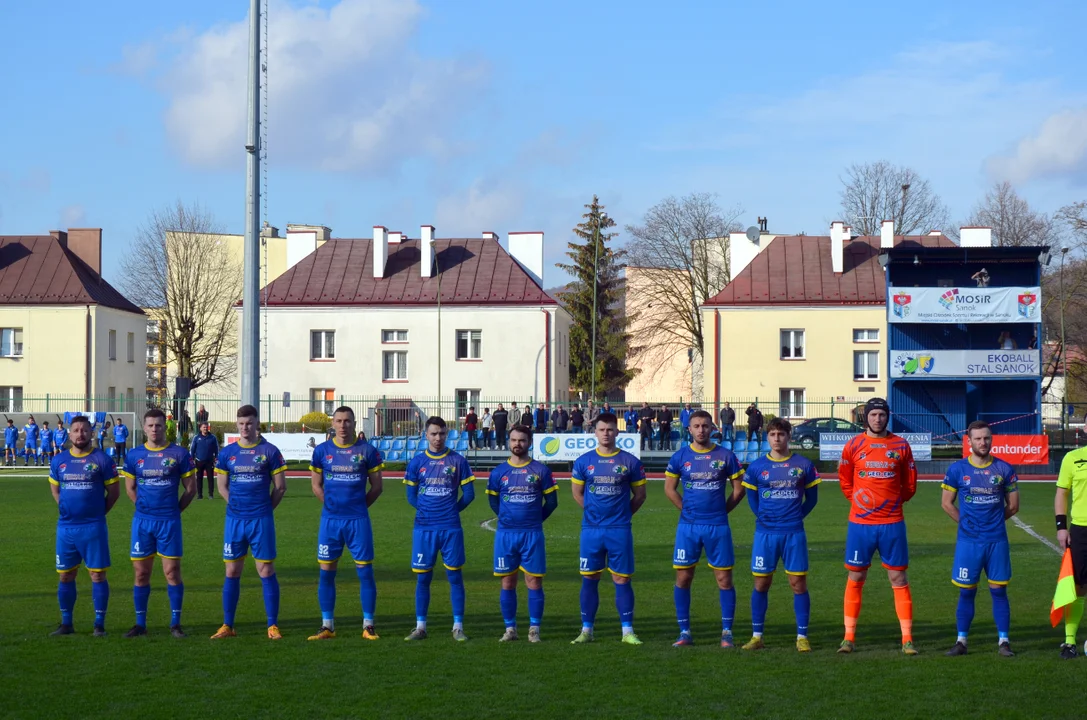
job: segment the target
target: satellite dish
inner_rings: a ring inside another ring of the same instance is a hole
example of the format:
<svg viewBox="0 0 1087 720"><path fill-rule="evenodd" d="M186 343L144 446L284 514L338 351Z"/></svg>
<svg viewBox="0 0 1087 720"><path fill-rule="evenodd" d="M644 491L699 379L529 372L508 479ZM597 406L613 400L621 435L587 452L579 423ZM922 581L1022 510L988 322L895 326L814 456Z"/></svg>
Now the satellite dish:
<svg viewBox="0 0 1087 720"><path fill-rule="evenodd" d="M760 236L760 228L757 226L750 226L746 231L746 235L747 239L753 243L758 243Z"/></svg>

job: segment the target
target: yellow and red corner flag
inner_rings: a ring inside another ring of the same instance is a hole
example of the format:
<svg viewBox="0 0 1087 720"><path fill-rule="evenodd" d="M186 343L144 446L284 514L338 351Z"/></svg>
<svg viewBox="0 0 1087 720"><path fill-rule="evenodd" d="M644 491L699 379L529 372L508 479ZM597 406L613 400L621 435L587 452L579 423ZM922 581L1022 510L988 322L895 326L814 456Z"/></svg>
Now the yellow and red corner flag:
<svg viewBox="0 0 1087 720"><path fill-rule="evenodd" d="M1076 600L1076 589L1073 572L1071 550L1066 548L1063 557L1056 587L1052 603L1050 615L1051 624L1054 628L1062 621L1064 614L1064 608Z"/></svg>

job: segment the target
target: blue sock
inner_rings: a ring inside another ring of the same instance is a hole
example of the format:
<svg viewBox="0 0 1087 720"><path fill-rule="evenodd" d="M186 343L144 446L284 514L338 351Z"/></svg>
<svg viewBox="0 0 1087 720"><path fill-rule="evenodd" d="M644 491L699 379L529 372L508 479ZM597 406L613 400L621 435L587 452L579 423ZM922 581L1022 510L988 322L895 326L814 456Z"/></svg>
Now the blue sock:
<svg viewBox="0 0 1087 720"><path fill-rule="evenodd" d="M990 591L993 605L993 616L998 632L998 637L1000 641L1004 641L1008 640L1010 628L1010 606L1006 586L998 586L996 587L990 587Z"/></svg>
<svg viewBox="0 0 1087 720"><path fill-rule="evenodd" d="M58 582L57 596L62 618L61 623L65 625L72 625L74 608L77 596L77 588L74 580L70 582Z"/></svg>
<svg viewBox="0 0 1087 720"><path fill-rule="evenodd" d="M960 596L958 601L956 613L957 631L959 638L965 639L969 632L975 613L975 599L977 591L976 587L974 588L960 588Z"/></svg>
<svg viewBox="0 0 1087 720"><path fill-rule="evenodd" d="M681 633L690 633L690 615L691 593L690 588L682 588L678 586L674 586L674 602L677 619Z"/></svg>
<svg viewBox="0 0 1087 720"><path fill-rule="evenodd" d="M447 570L447 578L450 585L450 594L453 618L454 623L462 623L465 610L465 588L463 582L462 570Z"/></svg>
<svg viewBox="0 0 1087 720"><path fill-rule="evenodd" d="M763 633L765 620L768 604L768 591L762 592L753 589L751 597L751 603L752 623L753 633L760 635Z"/></svg>
<svg viewBox="0 0 1087 720"><path fill-rule="evenodd" d="M176 626L181 624L181 616L183 604L184 590L184 586L181 582L176 585L167 585L167 591L171 612L171 627Z"/></svg>
<svg viewBox="0 0 1087 720"><path fill-rule="evenodd" d="M545 598L543 587L539 589L529 589L528 594L528 605L530 620L530 626L540 626L544 612Z"/></svg>
<svg viewBox="0 0 1087 720"><path fill-rule="evenodd" d="M737 596L735 588L731 588L727 590L719 590L719 598L722 616L722 631L731 633L737 601Z"/></svg>
<svg viewBox="0 0 1087 720"><path fill-rule="evenodd" d="M318 591L318 600L321 613L323 626L328 626L334 622L334 615L336 600L336 570L328 570L323 567L320 569Z"/></svg>
<svg viewBox="0 0 1087 720"><path fill-rule="evenodd" d="M108 581L102 581L104 582L92 583L92 600L95 613L95 619L94 623L95 627L104 627L105 616L107 611L110 592Z"/></svg>
<svg viewBox="0 0 1087 720"><path fill-rule="evenodd" d="M594 626L596 616L599 606L599 576L593 578L583 577L583 581L580 593L580 605L583 627L591 628Z"/></svg>
<svg viewBox="0 0 1087 720"><path fill-rule="evenodd" d="M240 578L225 577L222 595L222 600L224 616L223 624L232 627L234 626L236 611L240 594Z"/></svg>
<svg viewBox="0 0 1087 720"><path fill-rule="evenodd" d="M517 589L508 589L502 588L500 592L500 609L506 627L516 627L516 617L518 604Z"/></svg>
<svg viewBox="0 0 1087 720"><path fill-rule="evenodd" d="M151 590L150 585L146 586L134 586L133 591L133 595L136 619L136 625L142 627L146 627L146 618Z"/></svg>
<svg viewBox="0 0 1087 720"><path fill-rule="evenodd" d="M415 597L417 622L421 622L425 623L427 619L430 600L430 587L433 573L429 571L428 572L416 573L417 579L417 583Z"/></svg>
<svg viewBox="0 0 1087 720"><path fill-rule="evenodd" d="M806 592L794 594L794 612L796 617L797 627L797 634L801 636L807 636L811 609L810 593Z"/></svg>
<svg viewBox="0 0 1087 720"><path fill-rule="evenodd" d="M357 563L356 568L357 574L360 584L360 598L364 621L364 625L372 625L375 619L377 591L372 564L358 565Z"/></svg>
<svg viewBox="0 0 1087 720"><path fill-rule="evenodd" d="M615 599L616 607L620 617L621 624L623 628L633 628L634 607L635 601L633 589L631 583L628 582L623 584L615 583Z"/></svg>
<svg viewBox="0 0 1087 720"><path fill-rule="evenodd" d="M275 573L270 576L261 578L262 582L262 586L268 626L277 625L280 600L280 590L278 580Z"/></svg>

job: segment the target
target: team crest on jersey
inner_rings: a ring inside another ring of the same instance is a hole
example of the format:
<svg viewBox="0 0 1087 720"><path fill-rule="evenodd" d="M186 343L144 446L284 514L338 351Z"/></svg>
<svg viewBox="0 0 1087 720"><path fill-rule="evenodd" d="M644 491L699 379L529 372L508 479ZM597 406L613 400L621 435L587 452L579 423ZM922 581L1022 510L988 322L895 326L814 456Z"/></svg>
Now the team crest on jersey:
<svg viewBox="0 0 1087 720"><path fill-rule="evenodd" d="M533 474L528 474L525 479L528 484L535 484L539 483L540 479L539 475Z"/></svg>
<svg viewBox="0 0 1087 720"><path fill-rule="evenodd" d="M325 456L325 461L331 464L334 460L334 456L330 454Z"/></svg>
<svg viewBox="0 0 1087 720"><path fill-rule="evenodd" d="M971 481L971 476L969 475L963 475L962 478L962 484L965 486L969 486Z"/></svg>
<svg viewBox="0 0 1087 720"><path fill-rule="evenodd" d="M615 468L615 474L625 474L628 470L629 469L624 466L620 465L616 465Z"/></svg>
<svg viewBox="0 0 1087 720"><path fill-rule="evenodd" d="M886 453L887 458L892 460L896 460L901 459L902 455L898 451L892 450L888 450Z"/></svg>
<svg viewBox="0 0 1087 720"><path fill-rule="evenodd" d="M684 470L690 471L690 470L692 466L691 462L687 461L689 462L685 462L683 466Z"/></svg>
<svg viewBox="0 0 1087 720"><path fill-rule="evenodd" d="M254 464L260 465L266 463L268 458L264 455L255 455L253 459Z"/></svg>
<svg viewBox="0 0 1087 720"><path fill-rule="evenodd" d="M85 471L88 473L94 473L98 471L99 467L97 464L88 462L84 467Z"/></svg>
<svg viewBox="0 0 1087 720"><path fill-rule="evenodd" d="M722 469L725 465L724 461L720 460L713 460L710 464L711 469L716 470Z"/></svg>
<svg viewBox="0 0 1087 720"><path fill-rule="evenodd" d="M63 473L64 472L66 468L66 464L61 464L58 469L60 473Z"/></svg>
<svg viewBox="0 0 1087 720"><path fill-rule="evenodd" d="M501 480L500 481L502 485L508 485L509 481L509 477L507 476L502 476Z"/></svg>
<svg viewBox="0 0 1087 720"><path fill-rule="evenodd" d="M866 452L862 452L859 456L860 461L861 460L863 460L866 458L867 454Z"/></svg>
<svg viewBox="0 0 1087 720"><path fill-rule="evenodd" d="M442 470L442 474L452 477L455 473L455 468L451 466L446 466Z"/></svg>
<svg viewBox="0 0 1087 720"><path fill-rule="evenodd" d="M591 465L590 464L587 468L587 473L591 475L594 474L595 468L595 466Z"/></svg>
<svg viewBox="0 0 1087 720"><path fill-rule="evenodd" d="M760 474L760 478L764 480L768 480L770 475L769 471L763 470Z"/></svg>
<svg viewBox="0 0 1087 720"><path fill-rule="evenodd" d="M1002 484L1003 480L1002 476L998 475L993 475L990 479L990 483L998 486Z"/></svg>
<svg viewBox="0 0 1087 720"><path fill-rule="evenodd" d="M174 467L177 463L176 459L172 458L164 458L162 462L162 468L167 469Z"/></svg>
<svg viewBox="0 0 1087 720"><path fill-rule="evenodd" d="M789 476L796 478L802 477L804 473L802 469L797 467L798 468L790 468L789 472Z"/></svg>
<svg viewBox="0 0 1087 720"><path fill-rule="evenodd" d="M353 454L350 458L352 462L357 464L362 462L364 458L362 454Z"/></svg>
<svg viewBox="0 0 1087 720"><path fill-rule="evenodd" d="M139 459L136 464L138 468L143 468L144 464L144 459Z"/></svg>

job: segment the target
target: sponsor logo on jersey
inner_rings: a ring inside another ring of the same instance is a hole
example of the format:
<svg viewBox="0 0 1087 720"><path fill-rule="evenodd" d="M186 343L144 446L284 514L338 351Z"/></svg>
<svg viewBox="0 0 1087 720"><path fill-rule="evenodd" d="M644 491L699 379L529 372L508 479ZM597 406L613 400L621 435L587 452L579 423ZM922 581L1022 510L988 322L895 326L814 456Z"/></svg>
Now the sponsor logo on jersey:
<svg viewBox="0 0 1087 720"><path fill-rule="evenodd" d="M888 450L886 453L887 458L892 460L896 460L901 459L902 455L898 451L892 450Z"/></svg>

